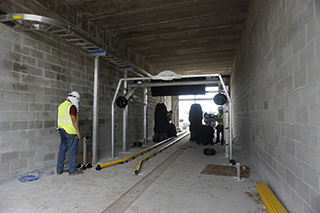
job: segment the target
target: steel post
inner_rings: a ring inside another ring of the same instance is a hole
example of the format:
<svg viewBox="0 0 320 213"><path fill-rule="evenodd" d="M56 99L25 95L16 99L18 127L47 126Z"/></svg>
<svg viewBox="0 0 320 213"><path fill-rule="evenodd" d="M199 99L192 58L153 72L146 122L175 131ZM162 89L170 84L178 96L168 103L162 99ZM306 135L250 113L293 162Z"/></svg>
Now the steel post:
<svg viewBox="0 0 320 213"><path fill-rule="evenodd" d="M229 158L231 161L233 157L232 156L232 130L233 132L232 125L232 106L231 99L225 85L221 75L219 73L219 78L224 90L226 95L229 102L229 108L228 110L229 114L228 118L229 116L229 147L230 149Z"/></svg>
<svg viewBox="0 0 320 213"><path fill-rule="evenodd" d="M92 161L93 163L97 163L97 159L98 135L98 87L99 71L98 73L99 67L99 56L95 56L94 63L94 85L93 104L93 126L92 145Z"/></svg>
<svg viewBox="0 0 320 213"><path fill-rule="evenodd" d="M123 152L127 151L127 120L128 110L128 106L127 106L123 108ZM124 80L123 91L123 95L125 96L128 90L128 85L126 80ZM127 77L127 70L125 70L124 73L124 79L128 78Z"/></svg>
<svg viewBox="0 0 320 213"><path fill-rule="evenodd" d="M112 158L115 158L115 116L115 110L114 106L116 99L117 95L118 95L121 84L124 79L120 79L118 83L118 85L116 89L115 94L112 101L111 106L111 152Z"/></svg>
<svg viewBox="0 0 320 213"><path fill-rule="evenodd" d="M147 140L147 115L148 99L148 89L146 88L144 88L144 142L146 145L148 141Z"/></svg>

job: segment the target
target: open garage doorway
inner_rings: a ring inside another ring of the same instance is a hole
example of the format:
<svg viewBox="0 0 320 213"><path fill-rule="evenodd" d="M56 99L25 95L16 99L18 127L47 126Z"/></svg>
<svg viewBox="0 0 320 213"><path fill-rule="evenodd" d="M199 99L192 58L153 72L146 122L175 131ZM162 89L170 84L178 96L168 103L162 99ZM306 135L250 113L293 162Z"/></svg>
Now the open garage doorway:
<svg viewBox="0 0 320 213"><path fill-rule="evenodd" d="M189 113L191 105L195 103L200 104L202 108L203 114L207 113L208 114L212 114L217 115L218 113L218 105L215 104L213 100L214 96L218 93L218 87L212 87L208 86L207 88L206 86L206 94L202 95L180 95L179 98L179 128L181 129L185 129L189 127Z"/></svg>

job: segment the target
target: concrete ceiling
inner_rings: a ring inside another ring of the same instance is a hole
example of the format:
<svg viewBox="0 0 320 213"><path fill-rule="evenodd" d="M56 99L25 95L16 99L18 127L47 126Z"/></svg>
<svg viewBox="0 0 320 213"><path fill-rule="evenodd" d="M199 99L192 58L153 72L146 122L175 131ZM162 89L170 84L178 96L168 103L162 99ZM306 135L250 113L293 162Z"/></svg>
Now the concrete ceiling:
<svg viewBox="0 0 320 213"><path fill-rule="evenodd" d="M238 43L241 37L241 33L244 25L249 0L135 0L63 0L84 15L93 22L121 41L122 43L142 56L152 65L160 71L167 70L171 70L179 74L190 74L219 73L223 75L230 75Z"/></svg>

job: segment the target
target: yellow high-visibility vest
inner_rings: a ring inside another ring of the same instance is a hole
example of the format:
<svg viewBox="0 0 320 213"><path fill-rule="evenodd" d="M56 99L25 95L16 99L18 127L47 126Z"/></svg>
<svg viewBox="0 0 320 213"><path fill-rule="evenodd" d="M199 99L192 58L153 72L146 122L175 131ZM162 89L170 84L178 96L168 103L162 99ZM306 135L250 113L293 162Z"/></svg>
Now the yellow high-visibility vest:
<svg viewBox="0 0 320 213"><path fill-rule="evenodd" d="M218 117L218 118L223 119L224 115L225 114L220 114L219 112ZM217 120L218 125L224 125L223 120L222 122L218 122Z"/></svg>
<svg viewBox="0 0 320 213"><path fill-rule="evenodd" d="M71 117L69 111L70 113L70 109L73 104L72 103L68 101L65 101L59 105L58 110L58 120L57 118L58 127L63 129L69 134L77 134L77 132L73 125ZM78 115L77 113L76 119L78 120Z"/></svg>

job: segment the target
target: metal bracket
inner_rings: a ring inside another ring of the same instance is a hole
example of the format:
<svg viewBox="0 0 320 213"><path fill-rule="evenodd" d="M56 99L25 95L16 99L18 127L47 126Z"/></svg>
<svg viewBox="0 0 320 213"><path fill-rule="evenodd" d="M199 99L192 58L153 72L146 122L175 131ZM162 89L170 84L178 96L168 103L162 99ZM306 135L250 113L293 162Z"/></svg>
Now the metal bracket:
<svg viewBox="0 0 320 213"><path fill-rule="evenodd" d="M130 89L126 94L125 98L128 99L132 96L132 94L136 91L137 87L133 87L135 88L130 88Z"/></svg>

